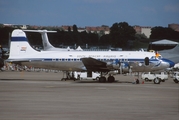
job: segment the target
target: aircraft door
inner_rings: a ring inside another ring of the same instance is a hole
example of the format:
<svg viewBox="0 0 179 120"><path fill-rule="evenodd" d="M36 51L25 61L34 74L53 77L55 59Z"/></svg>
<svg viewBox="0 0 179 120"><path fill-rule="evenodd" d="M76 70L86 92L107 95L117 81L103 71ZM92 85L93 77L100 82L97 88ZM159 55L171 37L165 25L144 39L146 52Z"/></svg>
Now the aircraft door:
<svg viewBox="0 0 179 120"><path fill-rule="evenodd" d="M147 57L145 57L144 62L147 67L149 64L149 58Z"/></svg>

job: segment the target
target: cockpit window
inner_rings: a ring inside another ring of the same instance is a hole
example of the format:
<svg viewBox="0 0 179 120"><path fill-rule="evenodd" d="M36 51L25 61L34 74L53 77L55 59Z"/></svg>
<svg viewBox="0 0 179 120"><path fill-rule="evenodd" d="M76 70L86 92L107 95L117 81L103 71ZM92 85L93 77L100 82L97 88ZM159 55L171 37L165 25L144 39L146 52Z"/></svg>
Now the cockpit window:
<svg viewBox="0 0 179 120"><path fill-rule="evenodd" d="M162 56L158 56L158 59L162 59Z"/></svg>
<svg viewBox="0 0 179 120"><path fill-rule="evenodd" d="M157 56L159 57L153 56L152 55L151 59L162 59L162 56Z"/></svg>
<svg viewBox="0 0 179 120"><path fill-rule="evenodd" d="M152 56L151 59L156 59L156 57L154 56Z"/></svg>

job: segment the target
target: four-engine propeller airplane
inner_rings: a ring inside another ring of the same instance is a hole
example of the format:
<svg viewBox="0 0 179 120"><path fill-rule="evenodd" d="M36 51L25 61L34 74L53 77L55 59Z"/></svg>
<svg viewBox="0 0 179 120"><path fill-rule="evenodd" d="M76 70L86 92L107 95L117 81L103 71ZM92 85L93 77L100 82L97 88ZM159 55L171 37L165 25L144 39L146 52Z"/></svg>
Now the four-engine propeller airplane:
<svg viewBox="0 0 179 120"><path fill-rule="evenodd" d="M9 58L5 61L10 62L18 63L20 64L35 67L39 67L43 68L60 70L65 71L96 71L101 72L101 76L99 80L100 82L104 82L106 81L106 77L102 76L102 72L107 72L119 70L122 71L128 71L132 70L134 72L143 72L156 71L163 70L167 68L175 66L173 62L167 59L161 58L156 58L155 53L142 51L37 51L31 47L29 43L25 33L21 30L17 29L12 32L11 38L10 51ZM116 79L112 76L109 76L107 80L111 82L112 82Z"/></svg>

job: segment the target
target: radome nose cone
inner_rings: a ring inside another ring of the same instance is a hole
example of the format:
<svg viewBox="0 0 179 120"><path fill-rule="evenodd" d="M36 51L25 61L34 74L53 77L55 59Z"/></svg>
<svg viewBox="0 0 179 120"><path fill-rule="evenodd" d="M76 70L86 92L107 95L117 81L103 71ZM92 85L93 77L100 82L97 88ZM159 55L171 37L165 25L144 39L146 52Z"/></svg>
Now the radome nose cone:
<svg viewBox="0 0 179 120"><path fill-rule="evenodd" d="M169 65L169 67L174 67L175 63L173 61L166 59L162 58L163 61L168 63Z"/></svg>
<svg viewBox="0 0 179 120"><path fill-rule="evenodd" d="M174 67L175 65L175 63L171 61L169 64L170 64L170 67Z"/></svg>

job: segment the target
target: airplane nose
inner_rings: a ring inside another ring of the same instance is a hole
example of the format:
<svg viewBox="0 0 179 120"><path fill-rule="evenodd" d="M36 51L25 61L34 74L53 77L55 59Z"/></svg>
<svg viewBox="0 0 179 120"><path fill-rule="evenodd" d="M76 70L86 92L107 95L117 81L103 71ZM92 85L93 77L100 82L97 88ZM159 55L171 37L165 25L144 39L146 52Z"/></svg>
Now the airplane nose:
<svg viewBox="0 0 179 120"><path fill-rule="evenodd" d="M169 64L169 67L174 67L175 63L173 61L163 58L162 59L163 61Z"/></svg>

